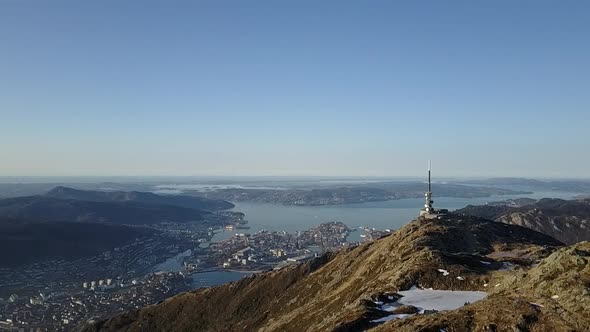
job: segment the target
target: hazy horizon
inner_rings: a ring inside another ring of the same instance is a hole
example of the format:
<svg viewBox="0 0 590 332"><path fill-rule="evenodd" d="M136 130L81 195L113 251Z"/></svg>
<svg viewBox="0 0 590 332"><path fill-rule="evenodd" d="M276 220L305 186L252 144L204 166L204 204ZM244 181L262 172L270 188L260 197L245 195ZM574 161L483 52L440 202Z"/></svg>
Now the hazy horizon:
<svg viewBox="0 0 590 332"><path fill-rule="evenodd" d="M139 175L127 176L123 175L105 176L101 175L91 176L0 176L0 184L37 183L64 184L73 183L100 183L105 182L122 183L162 183L166 182L179 183L207 183L211 184L220 183L263 183L267 181L281 183L279 182L330 181L363 181L376 182L399 181L426 182L426 175L418 176L322 176L246 176L235 175L221 176L188 176L170 175L152 176L148 175L144 176ZM590 178L568 177L559 177L547 178L486 176L480 177L463 177L437 176L432 179L435 183L441 182L454 181L484 180L500 178L529 179L543 181L590 181Z"/></svg>
<svg viewBox="0 0 590 332"><path fill-rule="evenodd" d="M429 158L436 178L463 177L589 178L588 129L590 125L590 44L588 40L590 3L581 1L561 3L547 1L441 2L374 2L178 1L173 7L162 1L106 1L94 2L64 1L4 1L0 3L0 119L0 176L347 176L360 177L423 176Z"/></svg>

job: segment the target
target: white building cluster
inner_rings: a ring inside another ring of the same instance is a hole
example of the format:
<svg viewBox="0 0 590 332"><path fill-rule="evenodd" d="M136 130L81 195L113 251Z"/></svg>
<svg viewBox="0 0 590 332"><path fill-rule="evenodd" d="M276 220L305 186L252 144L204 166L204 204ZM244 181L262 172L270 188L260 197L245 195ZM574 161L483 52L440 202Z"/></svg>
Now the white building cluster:
<svg viewBox="0 0 590 332"><path fill-rule="evenodd" d="M101 279L97 281L92 281L88 282L86 281L82 283L82 288L92 290L94 290L98 288L104 289L108 289L113 288L116 286L111 278L106 278L108 279Z"/></svg>

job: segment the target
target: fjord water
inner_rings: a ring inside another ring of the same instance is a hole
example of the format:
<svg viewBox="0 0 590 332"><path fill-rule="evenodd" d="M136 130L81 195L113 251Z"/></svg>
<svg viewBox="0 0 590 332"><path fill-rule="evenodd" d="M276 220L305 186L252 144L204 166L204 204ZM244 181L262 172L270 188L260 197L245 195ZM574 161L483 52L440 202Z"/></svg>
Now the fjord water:
<svg viewBox="0 0 590 332"><path fill-rule="evenodd" d="M398 229L418 216L419 209L424 205L424 198L413 198L379 202L324 206L285 206L280 204L233 202L236 206L233 210L245 213L250 230L219 231L212 240L216 242L230 237L237 233L251 233L261 230L294 232L304 230L324 222L339 221L352 228L364 226L380 229ZM435 207L453 210L462 208L468 205L479 205L495 201L526 197L538 199L548 197L555 198L572 199L578 193L552 192L536 192L532 194L506 195L494 195L489 197L467 198L443 197L434 197ZM350 234L349 240L359 240L360 231Z"/></svg>
<svg viewBox="0 0 590 332"><path fill-rule="evenodd" d="M310 228L324 222L339 221L344 223L351 228L357 228L363 226L379 229L398 229L417 217L424 203L424 198L415 198L378 202L325 206L287 206L279 204L239 202L234 202L235 206L233 210L245 213L250 229L241 229L230 231L222 230L217 232L211 242L215 242L232 237L235 233L252 233L262 230L296 232ZM549 197L554 198L571 199L579 194L576 193L550 191L552 192L536 192L532 194L506 195L496 195L488 197L468 198L440 197L434 197L436 207L452 210L459 209L469 205L479 205L491 202L526 197L537 199ZM193 287L199 287L212 286L239 279L246 275L238 272L214 271L193 275ZM351 241L361 241L362 230L358 230L351 233L348 238Z"/></svg>

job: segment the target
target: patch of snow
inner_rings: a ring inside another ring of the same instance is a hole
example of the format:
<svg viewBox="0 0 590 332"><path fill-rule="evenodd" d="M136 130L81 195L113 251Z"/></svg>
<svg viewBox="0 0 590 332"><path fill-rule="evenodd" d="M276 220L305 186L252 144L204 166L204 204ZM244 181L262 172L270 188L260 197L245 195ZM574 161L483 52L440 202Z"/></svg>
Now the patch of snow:
<svg viewBox="0 0 590 332"><path fill-rule="evenodd" d="M419 308L422 312L425 310L435 310L439 311L444 310L453 310L463 306L466 302L470 303L484 299L487 295L487 293L478 291L460 291L438 290L423 290L417 289L415 290L402 291L398 293L403 296L398 302L399 304L406 305L412 305Z"/></svg>
<svg viewBox="0 0 590 332"><path fill-rule="evenodd" d="M386 311L390 311L390 312L396 309L399 305L399 304L395 305L382 305L380 309Z"/></svg>
<svg viewBox="0 0 590 332"><path fill-rule="evenodd" d="M502 284L499 283L494 286L494 287L498 287Z"/></svg>
<svg viewBox="0 0 590 332"><path fill-rule="evenodd" d="M560 297L558 295L554 295L550 298L554 299L558 299Z"/></svg>
<svg viewBox="0 0 590 332"><path fill-rule="evenodd" d="M402 305L412 305L418 309L418 314L423 314L427 310L433 310L437 311L448 310L454 310L466 304L481 300L487 297L487 293L476 291L457 291L443 290L423 289L413 286L409 290L397 292L403 297L394 302L389 304L384 304L380 301L373 301L381 310L385 311L392 312ZM376 323L386 322L393 319L401 319L414 315L410 314L394 314L370 321Z"/></svg>
<svg viewBox="0 0 590 332"><path fill-rule="evenodd" d="M536 307L544 308L544 306L540 304L532 302L529 302L530 304Z"/></svg>
<svg viewBox="0 0 590 332"><path fill-rule="evenodd" d="M490 265L492 263L490 262L485 261L481 261L479 262L486 265Z"/></svg>
<svg viewBox="0 0 590 332"><path fill-rule="evenodd" d="M443 269L438 269L438 272L440 272L444 275L442 276L446 276L450 274L449 273L447 270Z"/></svg>
<svg viewBox="0 0 590 332"><path fill-rule="evenodd" d="M458 276L457 279L462 281L465 280L464 277L460 276Z"/></svg>
<svg viewBox="0 0 590 332"><path fill-rule="evenodd" d="M483 286L485 287L488 287L488 284L486 283L485 282Z"/></svg>
<svg viewBox="0 0 590 332"><path fill-rule="evenodd" d="M409 314L395 314L387 316L374 320L370 321L373 323L380 323L389 321L393 319L402 319L412 315Z"/></svg>

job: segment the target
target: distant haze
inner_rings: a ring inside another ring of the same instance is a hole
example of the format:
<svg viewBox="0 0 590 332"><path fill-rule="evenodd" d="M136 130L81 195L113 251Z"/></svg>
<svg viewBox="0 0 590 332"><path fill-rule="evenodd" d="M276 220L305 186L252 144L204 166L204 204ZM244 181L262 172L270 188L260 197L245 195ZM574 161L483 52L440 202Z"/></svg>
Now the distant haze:
<svg viewBox="0 0 590 332"><path fill-rule="evenodd" d="M429 158L436 177L524 176L529 177L589 177L590 75L590 1L504 1L346 2L338 1L180 1L173 4L163 1L9 1L0 1L0 176L86 176L206 175L339 176L423 176Z"/></svg>

